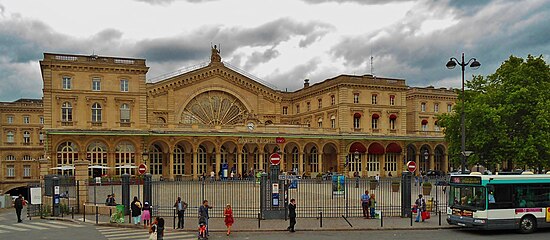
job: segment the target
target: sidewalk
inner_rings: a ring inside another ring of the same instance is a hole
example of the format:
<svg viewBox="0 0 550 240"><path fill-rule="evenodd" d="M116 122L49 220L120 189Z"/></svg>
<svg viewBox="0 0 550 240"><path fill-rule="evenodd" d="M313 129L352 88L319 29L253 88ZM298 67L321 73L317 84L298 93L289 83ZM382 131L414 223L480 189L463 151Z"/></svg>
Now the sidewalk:
<svg viewBox="0 0 550 240"><path fill-rule="evenodd" d="M411 218L388 217L383 219L383 222L379 219L348 218L349 225L344 218L323 218L322 227L319 219L313 218L297 218L296 231L340 231L344 230L348 231L361 230L421 230L440 229L455 228L456 226L448 225L446 221L447 214L441 214L441 226L439 223L439 215L432 215L431 219L418 223L413 221L411 226ZM281 220L261 220L258 224L258 219L237 218L231 230L237 232L262 232L285 231L289 224L289 221ZM129 217L126 216L124 224L109 223L109 217L98 215L98 225L126 228L143 228L143 224L137 226L127 223ZM223 218L211 218L209 221L209 230L215 232L221 232L226 231ZM62 217L48 217L45 219L79 222L84 220L82 215L74 215L74 221L70 215ZM196 231L197 227L197 219L193 218L186 218L184 231ZM167 231L181 231L173 229L174 223L172 217L165 217ZM86 215L86 223L95 224L96 219L95 215Z"/></svg>

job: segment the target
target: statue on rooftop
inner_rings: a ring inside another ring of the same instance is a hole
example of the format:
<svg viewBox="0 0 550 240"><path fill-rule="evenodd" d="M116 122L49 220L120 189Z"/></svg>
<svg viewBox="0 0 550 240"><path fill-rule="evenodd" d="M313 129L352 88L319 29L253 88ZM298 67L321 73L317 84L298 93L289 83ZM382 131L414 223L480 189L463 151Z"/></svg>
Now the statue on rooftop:
<svg viewBox="0 0 550 240"><path fill-rule="evenodd" d="M217 48L217 47L215 44L211 49L211 62L221 62L221 58L219 54L220 52Z"/></svg>

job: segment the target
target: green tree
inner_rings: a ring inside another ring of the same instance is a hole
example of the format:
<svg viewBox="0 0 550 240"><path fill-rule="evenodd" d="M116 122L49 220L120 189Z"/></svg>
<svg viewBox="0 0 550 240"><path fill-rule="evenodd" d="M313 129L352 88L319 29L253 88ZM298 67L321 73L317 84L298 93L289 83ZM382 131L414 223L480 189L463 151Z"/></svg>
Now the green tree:
<svg viewBox="0 0 550 240"><path fill-rule="evenodd" d="M458 165L460 161L460 115L463 104L465 106L466 150L473 151L473 155L468 158L469 165L479 163L491 166L507 161L519 168L526 166L538 169L547 169L550 165L550 67L542 57L534 57L530 55L525 59L512 56L499 67L495 73L486 77L480 76L474 76L472 80L466 83L465 105L463 101L464 97L459 91L459 100L455 106L454 113L439 115L440 124L445 130L445 137L449 144L449 155L451 162Z"/></svg>

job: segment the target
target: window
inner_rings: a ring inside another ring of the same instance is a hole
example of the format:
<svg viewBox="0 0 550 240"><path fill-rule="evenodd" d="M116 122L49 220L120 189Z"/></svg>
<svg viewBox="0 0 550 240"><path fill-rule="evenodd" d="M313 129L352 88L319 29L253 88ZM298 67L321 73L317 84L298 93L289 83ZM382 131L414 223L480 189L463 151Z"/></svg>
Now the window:
<svg viewBox="0 0 550 240"><path fill-rule="evenodd" d="M353 102L355 103L359 103L359 93L354 93Z"/></svg>
<svg viewBox="0 0 550 240"><path fill-rule="evenodd" d="M120 91L123 92L128 92L129 90L129 81L127 79L124 79L120 80Z"/></svg>
<svg viewBox="0 0 550 240"><path fill-rule="evenodd" d="M322 99L318 99L318 109L321 109L322 107Z"/></svg>
<svg viewBox="0 0 550 240"><path fill-rule="evenodd" d="M314 147L313 147L310 153L309 164L309 172L319 172L319 165L317 149Z"/></svg>
<svg viewBox="0 0 550 240"><path fill-rule="evenodd" d="M355 154L348 154L346 158L347 162L348 162L349 170L351 172L361 172L362 170L362 160L363 154L359 153Z"/></svg>
<svg viewBox="0 0 550 240"><path fill-rule="evenodd" d="M42 116L39 117L39 122L40 124L44 124L44 117Z"/></svg>
<svg viewBox="0 0 550 240"><path fill-rule="evenodd" d="M42 144L44 143L44 137L43 132L39 132L39 143Z"/></svg>
<svg viewBox="0 0 550 240"><path fill-rule="evenodd" d="M371 125L372 129L378 129L379 121L380 116L379 115L375 113L375 114L372 115L372 119L371 123L372 123Z"/></svg>
<svg viewBox="0 0 550 240"><path fill-rule="evenodd" d="M29 124L30 122L30 116L23 116L23 123L25 124Z"/></svg>
<svg viewBox="0 0 550 240"><path fill-rule="evenodd" d="M391 106L395 105L395 95L390 95L390 104Z"/></svg>
<svg viewBox="0 0 550 240"><path fill-rule="evenodd" d="M31 166L29 165L24 165L23 168L24 172L23 170L23 177L31 177Z"/></svg>
<svg viewBox="0 0 550 240"><path fill-rule="evenodd" d="M451 112L452 110L452 104L448 104L447 107L447 112Z"/></svg>
<svg viewBox="0 0 550 240"><path fill-rule="evenodd" d="M198 156L197 171L199 172L195 173L199 175L203 174L207 174L207 163L208 165L207 153L206 148L202 145L200 145L198 151Z"/></svg>
<svg viewBox="0 0 550 240"><path fill-rule="evenodd" d="M118 175L127 174L131 174L131 175L135 174L135 168L130 167L133 166L135 162L134 157L135 159L135 150L134 145L129 142L120 142L115 149L115 154L116 174Z"/></svg>
<svg viewBox="0 0 550 240"><path fill-rule="evenodd" d="M28 131L24 131L23 136L23 143L25 144L29 144L30 142L30 132Z"/></svg>
<svg viewBox="0 0 550 240"><path fill-rule="evenodd" d="M6 155L6 160L9 161L15 161L16 159L16 157L12 155L8 155L7 157Z"/></svg>
<svg viewBox="0 0 550 240"><path fill-rule="evenodd" d="M62 121L65 122L72 122L72 104L68 102L64 102L62 105Z"/></svg>
<svg viewBox="0 0 550 240"><path fill-rule="evenodd" d="M391 130L395 130L396 126L396 120L397 116L395 114L391 114L393 115L390 115L389 124L390 124L390 128Z"/></svg>
<svg viewBox="0 0 550 240"><path fill-rule="evenodd" d="M57 148L57 167L71 167L67 169L64 168L57 171L57 174L62 175L74 175L74 172L73 163L79 159L78 156L79 156L78 152L79 150L77 146L73 143L71 142L62 142Z"/></svg>
<svg viewBox="0 0 550 240"><path fill-rule="evenodd" d="M130 121L130 109L128 104L125 103L121 105L120 110L120 122L125 123L129 123Z"/></svg>
<svg viewBox="0 0 550 240"><path fill-rule="evenodd" d="M435 113L439 112L439 105L440 104L436 103L434 105L434 112L437 112Z"/></svg>
<svg viewBox="0 0 550 240"><path fill-rule="evenodd" d="M9 177L15 177L15 166L13 165L7 165L6 169L7 171L6 176Z"/></svg>
<svg viewBox="0 0 550 240"><path fill-rule="evenodd" d="M353 124L354 128L355 129L359 129L360 127L360 119L361 115L356 113L354 116Z"/></svg>
<svg viewBox="0 0 550 240"><path fill-rule="evenodd" d="M300 106L298 103L296 106L296 113L300 113Z"/></svg>
<svg viewBox="0 0 550 240"><path fill-rule="evenodd" d="M7 123L9 124L13 124L13 118L14 120L13 116L7 116Z"/></svg>
<svg viewBox="0 0 550 240"><path fill-rule="evenodd" d="M100 142L92 142L87 148L87 160L91 162L89 163L93 166L100 167L107 167L107 149L106 145ZM107 169L101 168L89 168L89 172L88 173L90 177L99 177L99 176L107 174Z"/></svg>
<svg viewBox="0 0 550 240"><path fill-rule="evenodd" d="M335 105L335 95L331 95L331 105Z"/></svg>
<svg viewBox="0 0 550 240"><path fill-rule="evenodd" d="M371 98L372 98L372 104L377 104L377 94L373 94Z"/></svg>
<svg viewBox="0 0 550 240"><path fill-rule="evenodd" d="M321 128L323 127L322 124L323 119L321 117L319 118L318 119L318 127Z"/></svg>
<svg viewBox="0 0 550 240"><path fill-rule="evenodd" d="M288 113L288 106L287 108L286 106L282 108L282 113L283 115L287 115Z"/></svg>
<svg viewBox="0 0 550 240"><path fill-rule="evenodd" d="M65 90L70 90L72 87L72 83L71 85L72 79L73 78L67 77L63 77L62 80L62 88Z"/></svg>
<svg viewBox="0 0 550 240"><path fill-rule="evenodd" d="M33 160L31 156L29 155L24 155L23 158L23 160L28 161Z"/></svg>
<svg viewBox="0 0 550 240"><path fill-rule="evenodd" d="M248 171L248 166L249 158L248 160L249 154L248 148L244 147L243 148L241 152L241 157L242 161L241 166L241 172L245 173L246 172ZM256 162L256 161L252 164L254 165L254 169L259 169L259 162Z"/></svg>
<svg viewBox="0 0 550 240"><path fill-rule="evenodd" d="M331 119L331 128L334 128L332 129L336 128L336 123L335 119L336 119L334 115L332 115L330 119Z"/></svg>
<svg viewBox="0 0 550 240"><path fill-rule="evenodd" d="M298 172L299 170L299 151L297 147L294 147L292 151L291 165L291 169L294 173L299 174Z"/></svg>
<svg viewBox="0 0 550 240"><path fill-rule="evenodd" d="M426 103L421 103L421 112L425 112L426 110Z"/></svg>
<svg viewBox="0 0 550 240"><path fill-rule="evenodd" d="M98 103L94 103L92 106L92 122L101 122L102 120L102 109L100 104Z"/></svg>
<svg viewBox="0 0 550 240"><path fill-rule="evenodd" d="M8 131L7 136L6 134L7 138L8 139L6 139L8 143L14 143L15 141L14 137L14 133L12 131Z"/></svg>
<svg viewBox="0 0 550 240"><path fill-rule="evenodd" d="M422 120L421 125L422 123L421 127L422 131L428 131L428 121L426 120Z"/></svg>
<svg viewBox="0 0 550 240"><path fill-rule="evenodd" d="M159 145L155 144L154 144L150 147L149 151L150 167L151 174L156 175L162 175L163 173L163 153L162 149Z"/></svg>
<svg viewBox="0 0 550 240"><path fill-rule="evenodd" d="M308 102L306 103L307 109L307 111L310 111L311 110L311 106L310 102Z"/></svg>
<svg viewBox="0 0 550 240"><path fill-rule="evenodd" d="M101 91L101 79L99 78L93 78L92 81L92 91Z"/></svg>
<svg viewBox="0 0 550 240"><path fill-rule="evenodd" d="M181 175L185 174L185 150L182 146L178 145L177 144L173 154L174 161L173 164L173 174L176 175Z"/></svg>

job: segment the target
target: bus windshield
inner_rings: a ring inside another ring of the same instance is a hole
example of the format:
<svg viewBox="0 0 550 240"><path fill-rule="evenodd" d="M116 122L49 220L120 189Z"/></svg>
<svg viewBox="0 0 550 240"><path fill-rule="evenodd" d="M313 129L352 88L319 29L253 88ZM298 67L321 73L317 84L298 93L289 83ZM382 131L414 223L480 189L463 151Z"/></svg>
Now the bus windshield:
<svg viewBox="0 0 550 240"><path fill-rule="evenodd" d="M485 187L481 186L451 186L450 190L449 199L449 206L452 208L456 208L468 210L486 210L486 191Z"/></svg>

